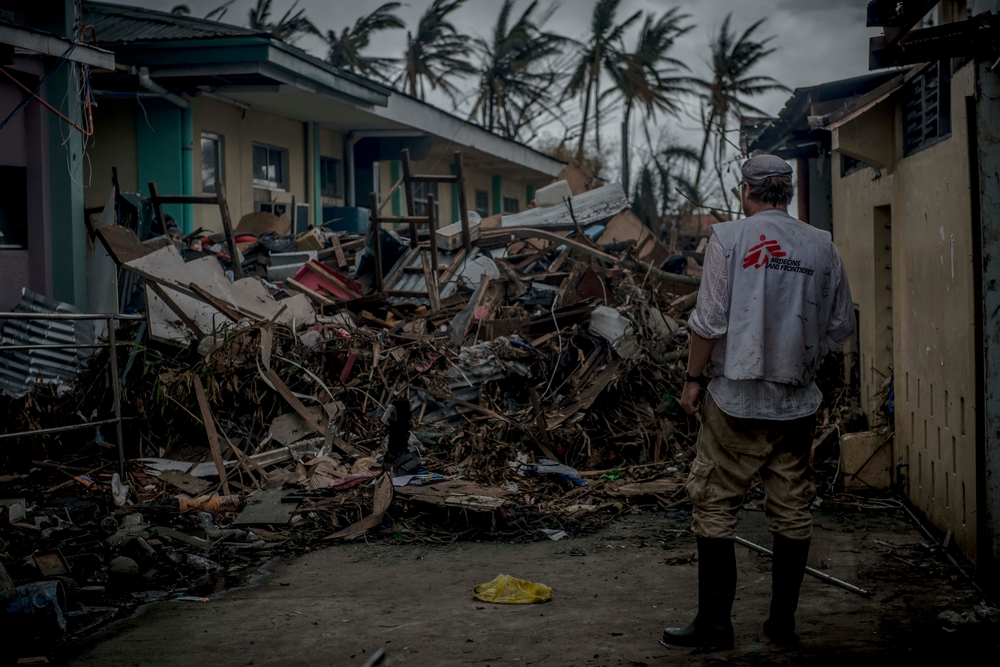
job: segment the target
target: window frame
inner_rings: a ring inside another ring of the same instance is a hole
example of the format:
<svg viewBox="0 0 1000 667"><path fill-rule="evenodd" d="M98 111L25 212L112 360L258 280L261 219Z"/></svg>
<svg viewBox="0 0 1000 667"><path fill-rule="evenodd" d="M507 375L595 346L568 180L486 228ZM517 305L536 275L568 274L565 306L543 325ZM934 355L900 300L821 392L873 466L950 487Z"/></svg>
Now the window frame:
<svg viewBox="0 0 1000 667"><path fill-rule="evenodd" d="M901 131L903 143L903 158L908 157L949 139L952 135L951 84L952 73L950 60L940 60L930 65L905 85L901 101ZM922 131L920 137L915 139L910 135L914 124L910 121L912 104L919 103L920 127L925 129L929 122L930 116L926 107L928 82L936 78L936 115L934 119L936 126L936 135L930 135ZM919 99L914 98L919 94Z"/></svg>
<svg viewBox="0 0 1000 667"><path fill-rule="evenodd" d="M201 168L202 194L216 194L215 181L223 181L224 157L224 140L222 135L216 133L206 132L202 132L200 137L201 145ZM210 187L206 187L205 176L205 148L204 146L206 141L211 141L215 143L215 179L210 185Z"/></svg>
<svg viewBox="0 0 1000 667"><path fill-rule="evenodd" d="M475 211L483 218L489 217L489 191L476 188L474 191L474 203ZM480 194L485 198L485 205L481 210L480 205Z"/></svg>
<svg viewBox="0 0 1000 667"><path fill-rule="evenodd" d="M414 215L420 216L425 215L425 211L429 195L434 195L434 205L435 219L440 221L440 200L438 184L427 182L413 182L413 197Z"/></svg>
<svg viewBox="0 0 1000 667"><path fill-rule="evenodd" d="M255 153L258 148L267 150L267 167L270 168L273 163L271 158L272 154L277 155L280 161L280 180L269 180L259 179L256 174L257 168L255 155L252 155L253 165L252 169L253 177L253 186L256 188L287 192L289 190L288 167L288 149L259 142L252 142L252 153Z"/></svg>
<svg viewBox="0 0 1000 667"><path fill-rule="evenodd" d="M18 218L13 220L10 231L17 236L0 236L0 251L10 251L29 250L30 203L28 191L29 173L27 166L17 165L0 165L1 180L5 183L4 197L0 204L0 210L4 209ZM15 201L13 194L15 190L24 195L23 200L19 199ZM16 179L16 184L12 183Z"/></svg>
<svg viewBox="0 0 1000 667"><path fill-rule="evenodd" d="M520 201L519 197L512 195L502 195L502 211L504 215L512 215L520 212ZM513 207L515 210L508 211L508 202L513 202Z"/></svg>
<svg viewBox="0 0 1000 667"><path fill-rule="evenodd" d="M320 155L320 176L321 184L320 189L322 197L331 198L342 198L343 194L340 185L340 160L336 158L324 156ZM333 168L332 181L332 190L328 191L327 186L331 184L331 180L328 178L327 167L332 163ZM327 185L323 185L325 180Z"/></svg>

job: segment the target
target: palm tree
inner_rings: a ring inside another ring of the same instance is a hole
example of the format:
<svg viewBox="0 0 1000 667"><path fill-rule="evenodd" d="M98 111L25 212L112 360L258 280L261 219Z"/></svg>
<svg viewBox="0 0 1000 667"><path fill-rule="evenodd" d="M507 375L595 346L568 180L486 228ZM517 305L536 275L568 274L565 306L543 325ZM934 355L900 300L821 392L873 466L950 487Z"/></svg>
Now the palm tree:
<svg viewBox="0 0 1000 667"><path fill-rule="evenodd" d="M641 15L642 11L637 11L620 24L615 25L615 15L622 0L599 0L594 8L591 20L591 33L583 44L565 92L567 98L583 92L584 98L582 108L583 113L577 155L578 159L583 154L592 96L595 108L595 119L594 126L597 149L600 154L600 109L599 105L601 68L610 66L619 56L618 48L624 33Z"/></svg>
<svg viewBox="0 0 1000 667"><path fill-rule="evenodd" d="M386 80L388 68L398 59L365 56L360 53L369 45L372 35L380 31L405 28L405 22L393 13L402 5L398 2L387 2L369 14L358 18L353 27L345 27L339 35L333 29L327 32L326 40L329 46L327 62L335 66L355 72L365 76L373 76Z"/></svg>
<svg viewBox="0 0 1000 667"><path fill-rule="evenodd" d="M721 166L727 150L726 134L729 120L737 119L746 112L766 114L742 99L778 90L790 90L770 76L751 76L749 72L776 49L766 47L773 37L756 40L754 34L766 19L755 21L739 37L731 29L731 12L724 20L718 34L711 43L711 79L695 82L701 88L704 102L702 115L705 132L700 154L700 161L694 182L695 188L699 187L710 137L716 137L715 161L721 182Z"/></svg>
<svg viewBox="0 0 1000 667"><path fill-rule="evenodd" d="M422 100L426 99L426 89L428 82L432 90L440 88L456 103L459 89L449 80L453 77L471 74L476 71L463 57L469 49L469 38L458 32L447 16L463 5L466 0L434 0L420 19L415 33L407 32L407 45L403 60L404 69L395 80L394 84L401 85L404 92Z"/></svg>
<svg viewBox="0 0 1000 667"><path fill-rule="evenodd" d="M249 25L252 29L271 32L275 38L291 44L304 34L313 34L321 36L320 32L305 15L305 9L300 9L295 13L298 0L293 3L280 20L275 23L271 22L272 0L257 0L256 6L249 11Z"/></svg>
<svg viewBox="0 0 1000 667"><path fill-rule="evenodd" d="M566 39L553 33L543 31L541 27L555 9L554 5L537 17L538 0L533 0L511 26L511 17L515 0L504 0L490 40L475 38L474 46L479 55L479 84L469 118L479 116L481 125L492 132L496 131L508 138L517 139L526 127L537 126L536 119L539 111L548 113L552 118L555 102L554 85L560 75L559 68L551 62L561 51Z"/></svg>
<svg viewBox="0 0 1000 667"><path fill-rule="evenodd" d="M676 115L680 108L677 97L690 91L691 78L676 75L687 68L684 63L667 55L678 37L690 30L693 26L680 25L689 15L679 13L676 7L658 17L648 15L640 31L636 50L632 52L617 51L617 56L607 67L614 85L605 95L621 95L623 104L622 145L622 183L627 193L629 186L629 125L633 108L636 103L641 105L647 120L660 111Z"/></svg>
<svg viewBox="0 0 1000 667"><path fill-rule="evenodd" d="M173 7L169 12L174 15L186 16L191 14L190 6L183 4L178 4Z"/></svg>

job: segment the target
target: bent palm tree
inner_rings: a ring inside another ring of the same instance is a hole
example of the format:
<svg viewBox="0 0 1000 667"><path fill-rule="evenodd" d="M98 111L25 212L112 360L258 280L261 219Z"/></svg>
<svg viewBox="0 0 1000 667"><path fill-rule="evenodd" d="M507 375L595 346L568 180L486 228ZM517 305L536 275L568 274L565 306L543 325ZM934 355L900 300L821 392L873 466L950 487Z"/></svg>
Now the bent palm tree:
<svg viewBox="0 0 1000 667"><path fill-rule="evenodd" d="M305 9L300 9L295 13L298 0L293 3L280 20L275 23L270 21L272 6L272 0L257 0L256 6L249 11L249 26L254 29L271 32L277 39L293 44L301 35L310 34L321 36L319 31L305 15Z"/></svg>
<svg viewBox="0 0 1000 667"><path fill-rule="evenodd" d="M364 76L373 76L386 80L389 69L398 59L379 57L365 56L361 53L370 43L372 36L379 31L405 28L405 22L393 13L402 5L398 2L387 2L369 14L358 18L353 27L344 27L339 36L333 29L327 32L326 40L329 48L326 61L332 65L355 72Z"/></svg>
<svg viewBox="0 0 1000 667"><path fill-rule="evenodd" d="M583 115L577 153L579 159L583 154L592 96L595 108L595 116L594 129L597 148L600 153L600 109L599 104L601 67L611 65L619 56L618 47L625 32L641 15L642 11L637 11L620 24L615 25L615 15L622 0L599 0L594 8L591 20L591 31L580 52L565 92L567 98L583 92L584 98L582 107Z"/></svg>
<svg viewBox="0 0 1000 667"><path fill-rule="evenodd" d="M727 142L725 136L729 119L737 119L746 112L766 114L747 102L742 98L757 96L771 91L790 90L770 76L751 76L749 72L776 49L766 47L774 36L758 40L754 38L754 34L766 19L755 21L740 36L731 30L731 13L724 20L718 34L711 43L711 79L695 82L701 89L706 110L704 114L705 134L700 154L701 159L694 182L695 188L699 188L710 136L716 136L716 148L715 153L717 169L725 157Z"/></svg>
<svg viewBox="0 0 1000 667"><path fill-rule="evenodd" d="M566 39L553 33L543 31L541 27L550 16L555 7L551 7L536 18L534 14L539 4L538 0L532 1L516 21L510 23L515 0L504 0L490 41L478 37L474 43L479 56L479 85L469 118L480 117L480 124L490 131L497 131L507 138L516 139L526 127L535 125L538 110L552 114L555 98L553 88L560 74L558 67L550 61L561 52Z"/></svg>
<svg viewBox="0 0 1000 667"><path fill-rule="evenodd" d="M677 97L690 91L691 78L676 74L688 68L684 63L667 55L678 37L690 30L693 26L680 25L689 15L679 13L678 8L673 8L659 17L647 16L640 32L636 50L628 53L619 50L617 56L607 67L614 85L605 95L620 94L623 103L622 148L622 183L625 190L629 190L629 125L633 108L637 102L642 108L647 120L660 111L676 115L680 108Z"/></svg>
<svg viewBox="0 0 1000 667"><path fill-rule="evenodd" d="M475 70L463 56L468 50L468 37L460 33L448 19L448 15L463 5L466 0L434 0L420 19L415 33L407 32L407 45L403 60L403 70L393 83L402 86L403 91L422 100L426 99L426 88L429 83L432 90L440 88L456 103L459 90L451 81L451 77L472 74Z"/></svg>

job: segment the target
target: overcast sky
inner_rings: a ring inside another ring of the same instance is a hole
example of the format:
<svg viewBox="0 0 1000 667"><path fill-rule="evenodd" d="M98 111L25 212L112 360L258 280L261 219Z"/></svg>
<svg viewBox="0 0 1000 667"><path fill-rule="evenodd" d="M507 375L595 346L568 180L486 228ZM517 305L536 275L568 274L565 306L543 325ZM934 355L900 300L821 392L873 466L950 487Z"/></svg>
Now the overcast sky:
<svg viewBox="0 0 1000 667"><path fill-rule="evenodd" d="M755 73L772 76L790 88L865 74L867 70L868 39L881 30L865 27L865 0L623 0L620 19L637 10L657 13L676 6L692 17L688 21L696 26L677 43L673 55L685 62L698 74L705 74L709 37L717 31L727 13L733 12L733 25L741 30L760 18L768 19L758 34L775 36L776 53L769 57ZM323 31L340 29L382 4L383 0L299 0L310 19ZM546 27L579 40L586 36L594 0L563 0ZM495 21L500 0L468 0L467 5L455 13L454 20L460 30L484 36ZM116 0L128 4L166 11L181 1L190 7L194 16L202 16L222 0ZM661 118L656 124L682 143L697 144L700 134L693 120ZM385 32L370 51L377 55L399 55L405 43L405 30ZM256 0L236 0L222 20L245 26L248 12ZM399 13L409 26L415 24L430 0L413 0L404 4ZM779 112L789 94L777 91L755 101L759 107L770 114ZM305 38L296 44L319 57L326 55L319 39ZM610 143L617 140L618 131L616 122L607 124L602 134ZM279 17L291 4L292 0L274 0L274 12ZM431 101L447 107L447 100L436 97ZM520 0L517 7L524 7L529 0Z"/></svg>

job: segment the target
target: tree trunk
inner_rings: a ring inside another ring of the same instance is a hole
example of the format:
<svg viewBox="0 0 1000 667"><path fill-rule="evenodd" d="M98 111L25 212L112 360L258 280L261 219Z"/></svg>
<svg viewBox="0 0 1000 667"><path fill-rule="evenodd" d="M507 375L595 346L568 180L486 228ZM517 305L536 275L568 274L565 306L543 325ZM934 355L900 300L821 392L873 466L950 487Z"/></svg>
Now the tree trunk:
<svg viewBox="0 0 1000 667"><path fill-rule="evenodd" d="M596 149L599 156L601 155L600 115L600 69L599 64L596 68L594 106L595 104L594 114Z"/></svg>
<svg viewBox="0 0 1000 667"><path fill-rule="evenodd" d="M585 136L589 117L589 111L592 88L592 78L588 78L585 90L585 95L583 109L583 115L579 143L577 153L577 160L582 161L584 153Z"/></svg>
<svg viewBox="0 0 1000 667"><path fill-rule="evenodd" d="M622 163L621 182L627 198L630 191L629 139L629 124L632 107L632 103L630 99L625 105L624 112L624 118L621 131L622 139L622 153L621 157Z"/></svg>

